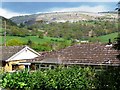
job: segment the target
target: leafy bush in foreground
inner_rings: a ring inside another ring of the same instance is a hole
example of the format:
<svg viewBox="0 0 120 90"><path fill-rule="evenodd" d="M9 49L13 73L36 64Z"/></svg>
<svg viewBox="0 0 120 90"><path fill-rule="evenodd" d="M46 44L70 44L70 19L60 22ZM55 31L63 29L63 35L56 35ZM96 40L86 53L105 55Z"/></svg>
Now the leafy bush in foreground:
<svg viewBox="0 0 120 90"><path fill-rule="evenodd" d="M120 90L120 68L112 68L101 70L98 72L91 68L90 67L82 68L75 66L76 67L71 67L67 68L63 67L59 67L55 69L51 69L39 71L31 72L24 71L11 73L5 73L3 76L2 87L4 88L8 88L12 90L47 90Z"/></svg>
<svg viewBox="0 0 120 90"><path fill-rule="evenodd" d="M74 90L72 89L79 90L85 90L90 89L88 90L95 88L94 83L94 77L95 75L94 70L93 70L90 68L71 67L67 68L61 67L62 68L58 68L53 70L49 70L39 71L31 73L25 72L6 73L3 77L2 85L4 88L8 88L14 90L14 89L21 90L21 89L24 90L39 90L37 89L42 90Z"/></svg>
<svg viewBox="0 0 120 90"><path fill-rule="evenodd" d="M96 85L97 90L120 90L120 68L119 67L117 68L111 68L106 70L102 70L101 72L96 74L97 77L95 78L97 79L96 83L95 87Z"/></svg>
<svg viewBox="0 0 120 90"><path fill-rule="evenodd" d="M2 85L4 88L8 88L12 90L16 89L19 90L21 88L30 87L31 84L32 86L31 78L32 78L31 74L27 73L29 72L23 71L25 72L17 72L11 73L7 73L4 75L2 81L3 79L2 84Z"/></svg>

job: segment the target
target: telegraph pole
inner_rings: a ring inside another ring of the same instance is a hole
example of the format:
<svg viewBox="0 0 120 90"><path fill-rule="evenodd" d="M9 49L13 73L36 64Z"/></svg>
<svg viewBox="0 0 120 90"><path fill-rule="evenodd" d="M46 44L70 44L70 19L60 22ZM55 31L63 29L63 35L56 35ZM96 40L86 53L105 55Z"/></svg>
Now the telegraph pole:
<svg viewBox="0 0 120 90"><path fill-rule="evenodd" d="M3 29L5 29L4 32L4 46L6 46L6 21L4 21L5 28Z"/></svg>

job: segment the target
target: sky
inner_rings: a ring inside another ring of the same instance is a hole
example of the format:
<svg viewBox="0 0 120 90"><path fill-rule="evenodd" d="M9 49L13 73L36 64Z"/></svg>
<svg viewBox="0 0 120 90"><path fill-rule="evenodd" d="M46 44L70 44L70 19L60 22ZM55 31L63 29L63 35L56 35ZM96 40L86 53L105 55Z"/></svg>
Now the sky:
<svg viewBox="0 0 120 90"><path fill-rule="evenodd" d="M78 0L73 0L77 2L74 2L71 0L68 1L70 2L46 2L40 1L42 2L36 2L38 1L34 0L34 2L22 2L23 1L21 0L21 2L15 2L13 0L13 2L9 0L3 0L2 4L0 8L0 16L3 16L7 18L10 18L14 16L28 15L33 14L45 13L52 12L60 12L75 11L80 11L95 12L111 11L114 11L117 6L117 0L114 1L114 0L113 1L115 2L110 1L112 2L108 2L107 0L104 0L104 2L98 2L94 0L92 0L96 2L86 2L80 1L82 2L78 2L76 1Z"/></svg>

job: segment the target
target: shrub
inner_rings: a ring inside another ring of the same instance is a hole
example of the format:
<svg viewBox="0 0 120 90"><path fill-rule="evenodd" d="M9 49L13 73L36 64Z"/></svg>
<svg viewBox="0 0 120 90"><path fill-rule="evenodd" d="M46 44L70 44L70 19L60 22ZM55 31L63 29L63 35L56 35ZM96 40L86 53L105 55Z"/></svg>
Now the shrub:
<svg viewBox="0 0 120 90"><path fill-rule="evenodd" d="M32 78L31 74L30 74L26 71L22 71L20 72L8 73L4 74L4 76L2 78L2 87L4 88L8 88L12 90L17 89L17 90L21 90L21 87L23 89L31 87L32 84L31 79Z"/></svg>
<svg viewBox="0 0 120 90"><path fill-rule="evenodd" d="M73 89L78 90L85 90L90 89L88 90L95 88L94 83L94 78L95 74L93 69L89 68L72 67L67 68L63 67L61 67L57 68L52 70L52 69L42 71L32 72L34 73L23 72L7 73L3 76L3 81L2 86L5 88L15 89L19 90L20 89L24 90L25 89L36 90L40 89L41 90L75 90Z"/></svg>
<svg viewBox="0 0 120 90"><path fill-rule="evenodd" d="M97 76L96 86L97 90L120 90L120 68L119 67L117 68L113 68L105 70L103 70L96 74Z"/></svg>

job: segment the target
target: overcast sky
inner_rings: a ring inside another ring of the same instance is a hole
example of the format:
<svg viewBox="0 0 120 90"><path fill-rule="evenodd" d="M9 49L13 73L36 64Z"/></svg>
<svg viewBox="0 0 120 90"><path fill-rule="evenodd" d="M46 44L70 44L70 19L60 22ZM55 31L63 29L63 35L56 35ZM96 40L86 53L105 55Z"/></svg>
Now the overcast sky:
<svg viewBox="0 0 120 90"><path fill-rule="evenodd" d="M26 15L33 14L43 13L50 12L58 12L75 11L80 11L95 12L112 11L117 7L117 2L120 0L101 0L99 1L104 1L102 2L94 2L99 0L96 0L86 0L86 2L82 2L84 1L82 0L74 0L74 3L73 1L72 3L73 0L69 0L69 2L47 2L47 0L44 0L44 2L41 0L35 0L33 1L35 2L31 2L34 0L28 0L30 2L22 2L23 1L21 0L20 0L21 2L14 2L15 0L2 0L2 7L0 9L0 16L3 16L7 18L10 18L14 16ZM48 0L51 1L56 1L54 0ZM91 2L87 2L87 1L93 1ZM56 0L58 1L60 0ZM20 1L18 0L17 0L18 1Z"/></svg>

